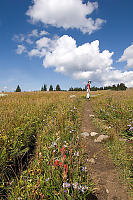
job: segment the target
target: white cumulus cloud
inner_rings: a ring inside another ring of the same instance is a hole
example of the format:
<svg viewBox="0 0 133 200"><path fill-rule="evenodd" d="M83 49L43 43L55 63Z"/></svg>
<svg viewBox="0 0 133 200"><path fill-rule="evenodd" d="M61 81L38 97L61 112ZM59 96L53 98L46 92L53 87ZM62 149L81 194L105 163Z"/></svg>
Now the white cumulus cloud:
<svg viewBox="0 0 133 200"><path fill-rule="evenodd" d="M47 51L45 56L44 59L43 64L45 68L54 67L55 67L55 71L58 72L68 75L75 79L80 80L78 79L87 80L92 80L97 83L99 83L103 85L109 85L116 84L122 82L126 84L129 87L133 86L133 72L131 71L127 71L123 72L112 67L113 61L112 57L113 53L106 50L100 52L99 45L99 41L97 40L90 43L86 43L80 46L77 46L76 42L73 38L68 36L67 34L56 40L54 42L53 50Z"/></svg>
<svg viewBox="0 0 133 200"><path fill-rule="evenodd" d="M122 62L126 61L127 63L127 67L129 68L133 68L133 45L130 46L124 50L124 52L120 59L117 61Z"/></svg>
<svg viewBox="0 0 133 200"><path fill-rule="evenodd" d="M32 32L27 36L32 37L38 37L38 31L39 30L36 29L32 30Z"/></svg>
<svg viewBox="0 0 133 200"><path fill-rule="evenodd" d="M23 45L18 45L16 51L16 53L20 55L21 54L25 52L26 52L26 47Z"/></svg>
<svg viewBox="0 0 133 200"><path fill-rule="evenodd" d="M40 49L43 47L48 48L50 48L52 41L52 40L46 37L42 37L42 38L36 41L37 48Z"/></svg>
<svg viewBox="0 0 133 200"><path fill-rule="evenodd" d="M32 49L32 50L28 52L28 55L31 57L36 56L40 57L40 58L45 56L46 55L46 51L45 48L40 49L42 50L36 49Z"/></svg>
<svg viewBox="0 0 133 200"><path fill-rule="evenodd" d="M41 31L40 32L40 36L47 35L49 34L47 31L43 30Z"/></svg>
<svg viewBox="0 0 133 200"><path fill-rule="evenodd" d="M27 53L29 57L37 56L43 59L43 66L46 68L55 68L55 72L58 72L68 76L70 76L74 79L81 80L92 80L96 84L98 83L105 86L121 83L121 82L125 83L127 87L133 87L133 71L126 71L122 72L121 70L117 70L113 65L113 61L112 56L114 53L107 50L100 51L99 43L98 39L90 43L85 43L79 46L77 44L75 39L67 35L63 35L62 37L55 37L53 38L43 37L37 40L36 40L34 48L27 50L24 45L18 45L17 51L16 49L17 54ZM122 55L127 55L131 58L132 53L127 53Z"/></svg>
<svg viewBox="0 0 133 200"><path fill-rule="evenodd" d="M86 4L82 4L84 3L80 0L33 0L33 5L29 7L29 9L26 14L30 17L33 23L40 22L44 23L45 24L52 25L56 27L62 27L66 29L71 28L76 28L80 29L83 33L87 33L91 34L94 31L100 29L103 23L105 23L105 20L98 18L94 21L93 19L88 17L92 12L98 8L98 3L96 2L89 2Z"/></svg>
<svg viewBox="0 0 133 200"><path fill-rule="evenodd" d="M33 41L29 38L27 38L26 41L28 44L33 44Z"/></svg>
<svg viewBox="0 0 133 200"><path fill-rule="evenodd" d="M18 34L20 35L15 34L12 39L17 42L23 42L25 40L25 36L22 34Z"/></svg>
<svg viewBox="0 0 133 200"><path fill-rule="evenodd" d="M71 37L65 35L58 39L57 39L55 47L52 52L47 52L46 56L44 60L44 66L47 67L56 67L56 71L61 72L63 72L67 74L75 73L82 71L87 72L92 72L96 70L110 69L110 65L111 66L113 61L111 57L113 55L113 51L111 54L108 50L104 50L103 52L100 52L99 47L99 41L97 40L91 43L86 43L82 45L77 47L76 41Z"/></svg>

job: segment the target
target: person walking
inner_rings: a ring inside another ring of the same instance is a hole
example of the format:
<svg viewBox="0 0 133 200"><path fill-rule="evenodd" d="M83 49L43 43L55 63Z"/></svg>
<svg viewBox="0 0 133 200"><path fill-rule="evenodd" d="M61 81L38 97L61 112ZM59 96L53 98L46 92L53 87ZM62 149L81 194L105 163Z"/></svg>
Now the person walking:
<svg viewBox="0 0 133 200"><path fill-rule="evenodd" d="M90 87L91 81L89 79L87 86L87 94L86 98L89 99L90 99Z"/></svg>

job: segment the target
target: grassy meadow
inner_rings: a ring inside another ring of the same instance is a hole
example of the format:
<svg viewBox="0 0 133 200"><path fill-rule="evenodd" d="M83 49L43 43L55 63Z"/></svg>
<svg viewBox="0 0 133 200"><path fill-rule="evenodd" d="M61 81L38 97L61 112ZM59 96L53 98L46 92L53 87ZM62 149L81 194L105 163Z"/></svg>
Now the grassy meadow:
<svg viewBox="0 0 133 200"><path fill-rule="evenodd" d="M85 165L86 159L83 151L80 147L79 140L79 132L81 125L81 115L83 103L82 93L75 93L75 95L69 92L36 92L34 93L12 93L5 97L0 98L1 115L0 122L0 147L1 145L0 154L0 185L1 197L4 199L77 199L83 199L93 191L93 185L89 178L89 174ZM24 165L28 163L28 168ZM31 157L28 155L34 155Z"/></svg>
<svg viewBox="0 0 133 200"><path fill-rule="evenodd" d="M86 92L26 92L24 93L10 93L6 96L0 97L0 183L0 198L3 199L15 200L32 199L58 199L62 200L69 199L86 199L90 193L93 193L95 188L90 178L86 165L87 159L83 149L80 148L79 136L81 125L81 120L82 112L86 99L85 100ZM121 176L125 179L128 184L128 187L131 188L132 174L131 161L133 133L133 89L129 89L126 91L103 91L91 92L92 95L90 103L92 106L95 115L94 122L100 129L102 131L110 136L110 139L107 143L110 153L115 163L122 171Z"/></svg>
<svg viewBox="0 0 133 200"><path fill-rule="evenodd" d="M101 95L99 95L94 97L91 102L92 107L95 114L95 117L94 122L102 132L107 134L110 136L110 140L107 143L108 149L109 147L110 154L113 159L116 166L118 167L119 173L120 178L125 181L125 182L132 193L133 179L133 161L132 157L133 153L133 89L128 89L125 91L104 91L96 92Z"/></svg>

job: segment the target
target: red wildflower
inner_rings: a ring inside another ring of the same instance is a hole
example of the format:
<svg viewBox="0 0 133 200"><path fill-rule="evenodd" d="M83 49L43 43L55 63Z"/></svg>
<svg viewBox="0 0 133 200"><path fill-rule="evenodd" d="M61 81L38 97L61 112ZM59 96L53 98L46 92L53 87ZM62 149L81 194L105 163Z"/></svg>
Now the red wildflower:
<svg viewBox="0 0 133 200"><path fill-rule="evenodd" d="M64 166L64 179L68 178L67 177L67 174L68 166L66 163Z"/></svg>
<svg viewBox="0 0 133 200"><path fill-rule="evenodd" d="M59 165L59 161L57 160L55 160L54 165L57 166Z"/></svg>
<svg viewBox="0 0 133 200"><path fill-rule="evenodd" d="M65 146L63 146L61 150L60 149L61 153L63 153L65 152Z"/></svg>
<svg viewBox="0 0 133 200"><path fill-rule="evenodd" d="M64 155L64 158L66 158L66 155Z"/></svg>
<svg viewBox="0 0 133 200"><path fill-rule="evenodd" d="M63 162L59 162L61 163L59 164L62 169L63 163Z"/></svg>
<svg viewBox="0 0 133 200"><path fill-rule="evenodd" d="M68 165L66 164L64 164L64 172L67 173Z"/></svg>

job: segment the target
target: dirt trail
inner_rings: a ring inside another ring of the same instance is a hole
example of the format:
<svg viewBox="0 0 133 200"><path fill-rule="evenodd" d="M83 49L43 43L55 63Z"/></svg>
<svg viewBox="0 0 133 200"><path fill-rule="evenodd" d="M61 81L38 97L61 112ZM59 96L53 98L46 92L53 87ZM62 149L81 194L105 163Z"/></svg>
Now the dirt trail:
<svg viewBox="0 0 133 200"><path fill-rule="evenodd" d="M88 158L88 162L87 164L90 171L91 177L95 184L97 189L95 194L98 200L129 200L129 198L124 187L120 184L116 169L113 163L113 162L108 156L107 148L105 146L103 142L99 143L100 142L94 142L94 141L98 136L103 134L99 132L95 126L92 121L92 117L89 116L93 114L93 112L89 101L87 101L83 112L82 127L81 129L82 133L85 132L89 133L93 132L100 133L96 136L92 137L92 136L85 137L81 140L81 144L86 148L86 150Z"/></svg>

